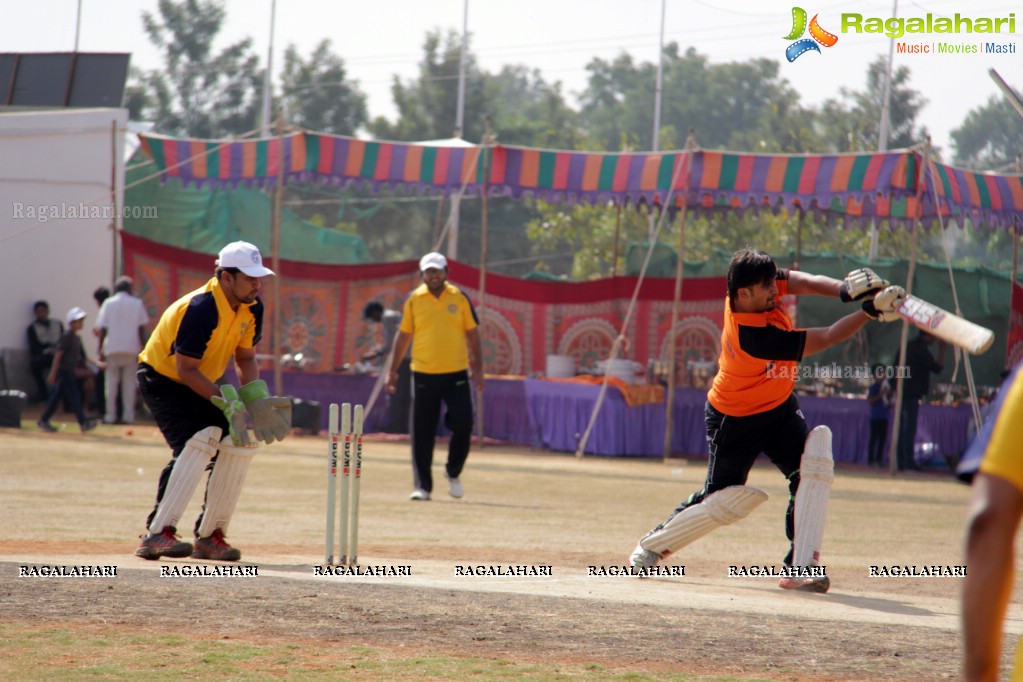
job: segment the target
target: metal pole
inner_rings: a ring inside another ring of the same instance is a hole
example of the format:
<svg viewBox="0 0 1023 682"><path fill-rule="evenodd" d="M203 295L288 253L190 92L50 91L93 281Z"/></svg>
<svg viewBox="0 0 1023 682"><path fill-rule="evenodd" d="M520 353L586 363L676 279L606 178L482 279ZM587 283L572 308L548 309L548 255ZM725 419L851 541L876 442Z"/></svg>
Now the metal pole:
<svg viewBox="0 0 1023 682"><path fill-rule="evenodd" d="M663 83L664 43L666 4L666 0L662 0L660 31L660 37L655 92L654 122L653 129L652 145L651 149L655 152L659 150L659 136L661 125L661 118Z"/></svg>
<svg viewBox="0 0 1023 682"><path fill-rule="evenodd" d="M271 12L269 42L267 61L267 65L264 76L261 118L262 135L267 138L270 134L271 100L272 78L273 46L274 36L276 5L276 0L271 0Z"/></svg>
<svg viewBox="0 0 1023 682"><path fill-rule="evenodd" d="M688 200L689 172L693 145L691 136L686 145L686 172L684 177L685 187L679 222L679 246L669 328L667 385L665 391L665 429L662 453L662 460L668 460L671 453L671 445L674 431L673 410L676 384L675 379L677 372L677 340L676 323L679 318L683 288L685 243L685 231ZM666 199L662 210L667 212L674 198L669 195Z"/></svg>
<svg viewBox="0 0 1023 682"><path fill-rule="evenodd" d="M111 224L113 252L112 275L112 282L116 280L120 269L119 238L120 226L122 218L118 209L117 192L117 178L120 161L120 156L118 152L117 135L118 137L117 121L113 120L111 124L111 176L110 180L111 202L113 213L113 219Z"/></svg>
<svg viewBox="0 0 1023 682"><path fill-rule="evenodd" d="M277 123L278 142L280 146L277 179L273 200L273 213L271 231L272 268L277 275L273 284L272 299L272 316L273 324L272 347L274 383L274 395L280 396L284 394L281 363L283 327L282 329L281 301L282 275L280 267L280 247L284 183L285 153L284 126L283 120L279 119Z"/></svg>
<svg viewBox="0 0 1023 682"><path fill-rule="evenodd" d="M904 396L904 368L906 364L906 349L908 340L909 324L903 319L901 330L896 382L895 408L893 415L892 437L889 446L889 472L894 476L898 472L897 450L901 424L901 413ZM928 140L924 153L921 166L918 170L916 194L916 214L913 221L910 259L905 286L906 294L912 295L917 258L918 237L922 226L922 198L925 181L925 173L930 161L931 146ZM915 446L911 442L910 450Z"/></svg>
<svg viewBox="0 0 1023 682"><path fill-rule="evenodd" d="M663 83L664 43L664 34L666 10L666 0L662 0L658 61L655 88L654 123L653 125L651 150L655 152L659 151L659 136L661 125L661 118ZM648 238L652 239L656 226L656 220L652 209L649 216L648 231Z"/></svg>
<svg viewBox="0 0 1023 682"><path fill-rule="evenodd" d="M79 45L82 11L82 0L78 0L77 7L76 27L75 32L74 51L76 54L79 50Z"/></svg>
<svg viewBox="0 0 1023 682"><path fill-rule="evenodd" d="M485 305L488 241L488 186L489 166L488 159L491 140L489 116L484 122L484 128L482 156L481 209L481 242L480 269L478 289L479 307L479 327L478 332L482 339L486 314ZM483 449L485 442L485 424L484 391L478 391L476 397L478 446ZM484 358L480 358L480 366L485 376L485 369Z"/></svg>
<svg viewBox="0 0 1023 682"><path fill-rule="evenodd" d="M879 127L878 152L887 152L890 124L890 106L891 90L892 68L894 56L895 41L891 40L883 90L881 115ZM871 234L868 260L872 264L876 261L878 254L879 231L875 217L871 221ZM893 18L897 17L898 0L894 0L892 14Z"/></svg>
<svg viewBox="0 0 1023 682"><path fill-rule="evenodd" d="M468 0L464 0L463 11L463 26L461 52L460 56L458 89L454 138L463 138L464 122L465 86L467 63L467 50ZM457 260L457 253L459 230L460 204L463 192L459 188L451 196L450 218L446 254L448 258Z"/></svg>
<svg viewBox="0 0 1023 682"><path fill-rule="evenodd" d="M464 115L465 93L465 86L467 63L467 46L468 4L468 0L464 0L463 11L463 25L461 51L460 55L458 88L455 132L454 137L461 138L463 131Z"/></svg>
<svg viewBox="0 0 1023 682"><path fill-rule="evenodd" d="M1016 225L1012 225L1011 230L1013 249L1012 269L1010 274L1009 295L1009 315L1010 323L1009 328L1011 332L1011 321L1014 308L1014 301L1016 294L1016 281L1018 269L1019 242L1020 234ZM1008 333L1006 341L1006 352L1005 356L1007 364L1011 357L1012 349L1011 344L1012 342L1011 333ZM1016 173L1023 173L1023 155L1017 155L1016 162Z"/></svg>

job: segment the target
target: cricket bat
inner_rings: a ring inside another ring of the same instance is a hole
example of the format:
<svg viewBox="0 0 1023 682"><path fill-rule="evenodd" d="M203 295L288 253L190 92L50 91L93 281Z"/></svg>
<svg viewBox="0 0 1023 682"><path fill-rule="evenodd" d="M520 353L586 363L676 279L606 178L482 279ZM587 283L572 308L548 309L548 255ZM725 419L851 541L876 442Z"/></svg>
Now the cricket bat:
<svg viewBox="0 0 1023 682"><path fill-rule="evenodd" d="M909 295L896 312L911 324L939 339L961 348L974 355L982 354L990 348L994 339L993 331L956 315L915 296Z"/></svg>

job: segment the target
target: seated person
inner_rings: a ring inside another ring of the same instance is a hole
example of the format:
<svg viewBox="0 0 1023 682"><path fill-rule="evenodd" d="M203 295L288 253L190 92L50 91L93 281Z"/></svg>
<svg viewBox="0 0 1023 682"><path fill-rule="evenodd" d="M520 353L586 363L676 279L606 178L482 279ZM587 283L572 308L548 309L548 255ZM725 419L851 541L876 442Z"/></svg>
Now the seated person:
<svg viewBox="0 0 1023 682"><path fill-rule="evenodd" d="M47 378L52 365L57 344L64 333L64 326L60 320L50 318L50 310L47 300L38 300L33 307L35 318L27 329L27 336L29 348L31 372L37 386L38 392L36 398L40 400L47 400L49 393L49 388L47 384Z"/></svg>

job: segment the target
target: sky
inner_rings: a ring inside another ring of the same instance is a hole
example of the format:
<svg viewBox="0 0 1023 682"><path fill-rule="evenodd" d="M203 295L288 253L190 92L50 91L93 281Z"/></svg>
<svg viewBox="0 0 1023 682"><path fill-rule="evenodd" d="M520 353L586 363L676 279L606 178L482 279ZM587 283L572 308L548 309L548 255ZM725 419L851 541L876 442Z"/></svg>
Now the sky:
<svg viewBox="0 0 1023 682"><path fill-rule="evenodd" d="M683 50L691 46L715 64L766 57L781 62L781 75L797 89L804 104L815 105L839 96L839 88L864 89L867 65L879 56L887 57L893 40L882 34L841 31L842 15L856 13L866 18L890 18L895 5L900 17L931 17L1007 18L1016 13L1016 33L904 36L898 43L966 42L976 45L987 39L1013 47L1015 54L895 54L894 65L911 69L910 86L922 92L927 101L918 122L929 129L933 142L951 157L950 134L971 110L1002 94L987 73L993 67L1018 91L1023 85L1023 4L1004 0L862 0L836 2L796 0L498 0L379 0L375 2L350 2L343 0L278 0L273 25L273 63L275 74L282 64L284 48L293 43L306 58L320 40L328 39L367 98L370 116L396 117L389 90L393 78L412 79L417 75L424 39L429 30L462 32L466 17L471 49L482 69L496 73L504 64L523 64L538 69L548 82L559 82L572 105L587 83L586 65L594 56L609 60L627 51L636 62L657 63L663 12L664 43L677 42ZM0 52L72 51L77 38L80 51L132 52L132 64L145 69L158 68L162 61L142 29L141 13L156 10L158 0L0 0ZM227 16L216 49L251 36L254 49L264 62L270 50L272 0L224 0ZM839 40L834 46L805 53L789 64L785 59L795 1Z"/></svg>

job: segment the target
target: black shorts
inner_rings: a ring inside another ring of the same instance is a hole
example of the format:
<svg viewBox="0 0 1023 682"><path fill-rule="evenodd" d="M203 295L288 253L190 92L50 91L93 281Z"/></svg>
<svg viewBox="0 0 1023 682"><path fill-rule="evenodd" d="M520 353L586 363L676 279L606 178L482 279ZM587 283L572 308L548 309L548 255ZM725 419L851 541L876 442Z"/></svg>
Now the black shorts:
<svg viewBox="0 0 1023 682"><path fill-rule="evenodd" d="M709 452L709 464L705 488L706 495L730 486L745 484L750 471L761 451L788 478L798 471L808 432L808 428L795 396L791 394L787 401L773 409L762 413L741 417L726 416L707 402L705 410L705 419Z"/></svg>
<svg viewBox="0 0 1023 682"><path fill-rule="evenodd" d="M223 435L227 435L229 426L224 413L209 400L201 396L189 387L161 374L148 364L140 363L137 374L138 384L143 401L153 416L157 425L176 456L185 446L190 438L199 431L211 426L215 426L221 429Z"/></svg>

